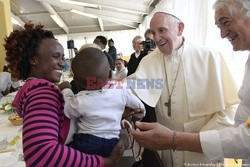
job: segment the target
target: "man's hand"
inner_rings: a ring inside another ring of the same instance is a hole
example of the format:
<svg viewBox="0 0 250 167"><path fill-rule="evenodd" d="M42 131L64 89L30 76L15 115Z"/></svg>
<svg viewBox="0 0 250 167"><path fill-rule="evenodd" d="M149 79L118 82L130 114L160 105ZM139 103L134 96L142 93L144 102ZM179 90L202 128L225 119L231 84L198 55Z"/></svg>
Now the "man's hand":
<svg viewBox="0 0 250 167"><path fill-rule="evenodd" d="M129 130L134 138L139 144L141 146L147 148L151 150L160 150L171 149L172 145L173 133L173 131L164 126L157 123L150 123L140 122L136 122L135 126L136 124L137 129L135 130L131 128Z"/></svg>

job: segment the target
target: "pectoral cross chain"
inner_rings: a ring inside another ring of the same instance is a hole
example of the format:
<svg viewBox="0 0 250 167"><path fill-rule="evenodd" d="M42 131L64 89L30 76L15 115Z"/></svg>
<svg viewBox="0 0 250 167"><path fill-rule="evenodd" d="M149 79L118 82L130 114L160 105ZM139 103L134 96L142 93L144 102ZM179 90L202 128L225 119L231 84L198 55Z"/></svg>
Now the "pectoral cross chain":
<svg viewBox="0 0 250 167"><path fill-rule="evenodd" d="M180 58L175 77L174 76L172 72L171 75L172 73L172 77L170 78L175 79L172 81L174 81L172 85L172 88L169 87L171 87L171 83L169 86L167 72L165 61L165 57L166 57L168 56L163 56L164 70L166 78L166 85L168 92L168 97L169 95L168 102L164 102L166 103L164 104L168 109L168 116L171 117L171 97L173 92L176 87L176 83L177 79L181 64L182 60L182 55L184 50L184 46L182 44L181 48L182 46L182 51L181 53L177 53L175 56L173 53L173 56L177 57L179 56ZM170 60L171 65L170 65L171 67L169 68L172 68L172 60ZM179 54L178 56L176 55Z"/></svg>
<svg viewBox="0 0 250 167"><path fill-rule="evenodd" d="M166 105L168 109L168 116L171 117L171 98L170 96L168 102L165 103L165 107Z"/></svg>

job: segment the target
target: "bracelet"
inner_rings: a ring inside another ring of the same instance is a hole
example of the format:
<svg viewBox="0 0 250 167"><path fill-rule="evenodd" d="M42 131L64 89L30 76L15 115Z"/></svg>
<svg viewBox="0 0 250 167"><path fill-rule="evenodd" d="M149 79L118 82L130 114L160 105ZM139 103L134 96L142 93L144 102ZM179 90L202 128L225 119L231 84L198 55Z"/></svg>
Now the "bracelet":
<svg viewBox="0 0 250 167"><path fill-rule="evenodd" d="M174 152L176 149L176 131L173 131L172 145L172 148Z"/></svg>

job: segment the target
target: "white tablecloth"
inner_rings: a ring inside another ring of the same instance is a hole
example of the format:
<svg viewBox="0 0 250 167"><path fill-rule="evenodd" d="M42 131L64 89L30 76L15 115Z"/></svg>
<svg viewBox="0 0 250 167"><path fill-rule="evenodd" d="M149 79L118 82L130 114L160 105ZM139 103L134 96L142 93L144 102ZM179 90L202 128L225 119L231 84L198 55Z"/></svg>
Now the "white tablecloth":
<svg viewBox="0 0 250 167"><path fill-rule="evenodd" d="M7 141L6 148L2 148L0 144L0 166L3 167L25 167L25 163L22 158L23 158L22 147L22 125L20 126L16 126L12 125L8 118L11 114L9 114L6 112L2 110L0 110L0 143L2 143L1 141L5 139L7 139ZM0 98L0 106L5 103L13 100L17 92L14 92ZM60 83L64 81L66 81L70 82L74 78L68 76L68 72L64 72L61 78ZM21 137L20 138L16 143L16 144L12 146L9 142L10 142L17 136ZM11 149L12 151L1 153L1 151L5 151Z"/></svg>
<svg viewBox="0 0 250 167"><path fill-rule="evenodd" d="M2 167L23 167L25 166L25 162L23 161L22 146L22 125L18 126L16 126L12 125L8 118L11 114L8 114L7 112L0 110L0 137L1 143L3 148L6 140L6 148L4 148L0 149L0 165ZM14 99L16 92L14 92L10 94L1 98L0 101L0 105L1 105L5 103ZM13 146L9 143L17 136L21 137L17 140ZM1 151L3 151L10 150L12 151L1 153Z"/></svg>

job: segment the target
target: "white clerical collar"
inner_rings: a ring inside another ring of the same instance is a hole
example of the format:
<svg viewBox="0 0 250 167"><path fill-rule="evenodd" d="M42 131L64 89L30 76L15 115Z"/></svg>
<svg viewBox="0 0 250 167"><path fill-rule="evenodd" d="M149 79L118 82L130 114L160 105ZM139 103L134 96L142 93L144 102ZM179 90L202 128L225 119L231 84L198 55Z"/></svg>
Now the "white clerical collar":
<svg viewBox="0 0 250 167"><path fill-rule="evenodd" d="M140 54L139 55L136 51L135 53L135 57L137 58L141 55Z"/></svg>
<svg viewBox="0 0 250 167"><path fill-rule="evenodd" d="M169 55L165 55L164 53L164 55L170 58L178 58L182 56L184 49L185 40L183 37L183 42L180 48L174 51L173 52L173 53Z"/></svg>
<svg viewBox="0 0 250 167"><path fill-rule="evenodd" d="M181 57L182 57L182 56L184 49L184 42L181 47L174 52L172 57L177 59Z"/></svg>

